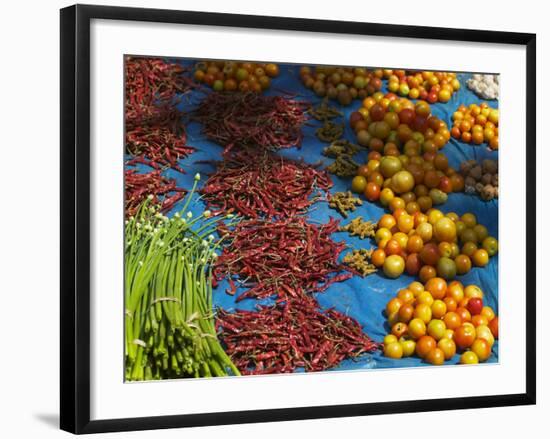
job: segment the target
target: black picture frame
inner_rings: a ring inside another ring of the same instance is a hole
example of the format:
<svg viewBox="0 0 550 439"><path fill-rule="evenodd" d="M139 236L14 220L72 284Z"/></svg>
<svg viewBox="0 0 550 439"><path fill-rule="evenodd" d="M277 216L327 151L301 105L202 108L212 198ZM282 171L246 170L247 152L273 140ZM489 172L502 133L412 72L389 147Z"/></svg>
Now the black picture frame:
<svg viewBox="0 0 550 439"><path fill-rule="evenodd" d="M535 404L536 398L536 188L536 38L535 34L320 20L137 8L76 5L61 10L61 65L61 157L61 233L60 312L61 318L60 425L62 429L76 434L276 421L413 412ZM527 170L526 215L526 300L526 393L504 395L340 405L214 413L189 414L121 419L90 420L90 159L90 23L92 19L120 20L314 32L446 40L521 45L526 47Z"/></svg>

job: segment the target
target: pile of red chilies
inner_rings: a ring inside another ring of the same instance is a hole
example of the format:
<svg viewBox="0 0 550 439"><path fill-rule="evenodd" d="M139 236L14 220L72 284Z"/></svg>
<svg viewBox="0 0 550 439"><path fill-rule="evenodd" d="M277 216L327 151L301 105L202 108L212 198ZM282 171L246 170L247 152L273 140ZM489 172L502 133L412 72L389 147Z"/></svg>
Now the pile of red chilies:
<svg viewBox="0 0 550 439"><path fill-rule="evenodd" d="M273 150L300 146L303 136L301 128L307 119L306 112L310 107L309 103L277 96L266 96L252 92L243 93L235 92L211 92L201 103L196 111L194 118L203 125L202 129L207 138L225 147L224 154L236 145Z"/></svg>
<svg viewBox="0 0 550 439"><path fill-rule="evenodd" d="M209 177L201 191L204 200L211 209L231 213L236 213L250 218L267 217L290 217L304 212L316 200L312 197L314 190L318 190L317 196L321 196L321 191L327 191L332 186L332 182L327 172L301 162L292 161L266 151L259 151L242 150L226 156L224 160L217 164L216 172Z"/></svg>
<svg viewBox="0 0 550 439"><path fill-rule="evenodd" d="M237 297L237 302L249 297L262 298L276 296L280 300L305 296L307 293L323 291L333 283L351 278L353 274L349 272L336 274L347 269L337 261L346 244L333 241L329 236L338 230L338 221L331 219L328 223L319 226L306 222L302 216L297 218L275 220L263 219L241 220L231 230L224 225L219 227L220 235L225 236L230 243L218 258L213 270L214 277L219 280L229 276L230 288L227 293L235 294L236 286L232 277L237 276L243 286L251 287Z"/></svg>
<svg viewBox="0 0 550 439"><path fill-rule="evenodd" d="M310 297L304 296L271 306L259 306L257 311L247 311L241 310L234 313L219 310L217 317L216 326L220 339L226 346L226 351L242 373L248 375L292 372L297 368L303 368L307 371L321 371L337 366L342 360L377 350L380 346L362 332L361 326L356 320L333 309L321 311L316 301Z"/></svg>
<svg viewBox="0 0 550 439"><path fill-rule="evenodd" d="M195 150L187 145L187 138L184 126L181 120L182 114L175 107L175 98L177 93L185 93L194 86L192 80L183 74L186 70L178 64L169 63L157 58L127 57L125 64L125 92L126 96L125 109L126 148L129 154L134 156L133 163L143 163L158 169L168 166L184 173L177 163L178 158L186 157Z"/></svg>
<svg viewBox="0 0 550 439"><path fill-rule="evenodd" d="M125 171L125 211L127 217L135 215L141 205L149 195L152 195L151 205L160 205L160 211L163 212L169 211L174 205L178 201L184 197L186 192L184 189L177 187L175 179L170 179L161 175L161 171L157 170L148 173L142 174L137 173L135 169L129 169ZM174 195L168 195L173 191Z"/></svg>

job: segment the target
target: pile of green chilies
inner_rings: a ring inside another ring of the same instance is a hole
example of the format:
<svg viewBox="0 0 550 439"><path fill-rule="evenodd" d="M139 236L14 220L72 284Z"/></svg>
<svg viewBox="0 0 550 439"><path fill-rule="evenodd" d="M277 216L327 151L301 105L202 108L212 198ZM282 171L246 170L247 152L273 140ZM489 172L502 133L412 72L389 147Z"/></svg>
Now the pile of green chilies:
<svg viewBox="0 0 550 439"><path fill-rule="evenodd" d="M169 219L161 214L146 200L135 215L126 220L125 238L125 380L135 381L190 377L201 377L239 375L238 370L224 351L216 336L212 306L211 262L216 258L215 249L219 244L212 235L220 219L211 219L208 210L195 219L187 210L199 178L199 174L182 210Z"/></svg>

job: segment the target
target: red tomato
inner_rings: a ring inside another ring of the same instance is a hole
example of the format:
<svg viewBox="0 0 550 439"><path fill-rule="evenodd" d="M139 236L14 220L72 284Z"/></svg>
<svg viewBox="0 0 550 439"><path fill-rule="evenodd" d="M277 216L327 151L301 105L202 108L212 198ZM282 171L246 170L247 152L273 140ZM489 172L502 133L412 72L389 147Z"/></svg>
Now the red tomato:
<svg viewBox="0 0 550 439"><path fill-rule="evenodd" d="M405 124L410 125L413 123L415 116L415 110L407 108L402 110L399 113L399 118L401 122L401 123Z"/></svg>
<svg viewBox="0 0 550 439"><path fill-rule="evenodd" d="M483 300L480 298L470 298L468 302L467 307L468 311L472 314L470 315L476 315L480 314L483 307Z"/></svg>
<svg viewBox="0 0 550 439"><path fill-rule="evenodd" d="M419 257L418 253L412 253L407 256L405 267L406 265L406 270L409 275L414 276L419 273L422 264Z"/></svg>
<svg viewBox="0 0 550 439"><path fill-rule="evenodd" d="M424 264L435 266L440 258L440 253L439 249L437 245L433 243L427 243L422 249L420 253L420 258Z"/></svg>
<svg viewBox="0 0 550 439"><path fill-rule="evenodd" d="M380 196L380 190L381 192L380 186L375 183L371 182L369 182L366 187L365 190L364 194L365 196L368 200L373 202L378 200Z"/></svg>

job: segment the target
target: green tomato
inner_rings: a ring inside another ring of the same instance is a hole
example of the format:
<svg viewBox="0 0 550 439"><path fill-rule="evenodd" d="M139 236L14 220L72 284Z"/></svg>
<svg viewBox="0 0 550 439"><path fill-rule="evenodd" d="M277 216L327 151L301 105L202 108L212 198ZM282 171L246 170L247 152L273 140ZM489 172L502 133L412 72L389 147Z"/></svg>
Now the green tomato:
<svg viewBox="0 0 550 439"><path fill-rule="evenodd" d="M493 237L489 236L484 239L482 243L482 247L486 250L490 257L494 256L498 251L498 241Z"/></svg>

